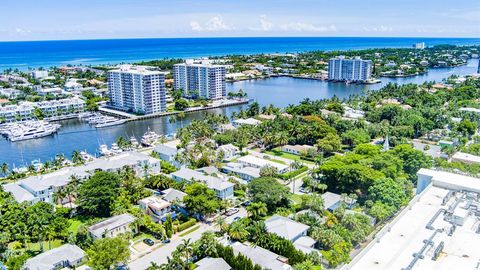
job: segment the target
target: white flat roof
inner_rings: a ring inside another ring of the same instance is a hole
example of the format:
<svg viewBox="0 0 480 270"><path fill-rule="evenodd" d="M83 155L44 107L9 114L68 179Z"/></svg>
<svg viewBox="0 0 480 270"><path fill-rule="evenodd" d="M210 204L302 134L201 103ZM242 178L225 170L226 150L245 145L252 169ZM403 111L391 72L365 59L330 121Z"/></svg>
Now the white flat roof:
<svg viewBox="0 0 480 270"><path fill-rule="evenodd" d="M447 209L454 204L454 199L450 199L446 205L442 207L442 201L450 190L430 185L425 191L413 200L410 207L406 207L393 221L386 225L386 228L377 234L377 238L368 246L348 265L343 267L344 270L374 270L407 269L414 259L413 254L421 252L425 240L430 239L434 242L423 251L424 258L416 261L410 269L433 270L476 269L480 256L480 235L474 232L478 227L478 223L475 217L469 217L463 226L457 226L451 237L447 234L452 225L443 219L445 215L441 214L432 222L433 230L426 228L428 224L440 209ZM435 250L443 240L445 246L436 261L432 258ZM436 230L446 229L438 232L432 237Z"/></svg>
<svg viewBox="0 0 480 270"><path fill-rule="evenodd" d="M282 164L268 160L256 157L256 156L251 155L247 155L242 157L241 157L236 161L243 163L251 164L255 165L259 167L270 166L277 168L280 171L285 169L289 167L288 166L284 164Z"/></svg>
<svg viewBox="0 0 480 270"><path fill-rule="evenodd" d="M452 159L456 160L461 161L472 163L480 163L480 156L472 155L467 153L461 152L456 152L452 157Z"/></svg>

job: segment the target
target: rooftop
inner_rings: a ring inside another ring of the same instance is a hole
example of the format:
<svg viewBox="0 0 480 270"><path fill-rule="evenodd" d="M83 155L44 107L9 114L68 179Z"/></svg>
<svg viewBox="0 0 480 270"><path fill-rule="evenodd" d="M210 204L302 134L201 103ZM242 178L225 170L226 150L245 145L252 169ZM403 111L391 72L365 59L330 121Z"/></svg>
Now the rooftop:
<svg viewBox="0 0 480 270"><path fill-rule="evenodd" d="M452 157L452 159L468 163L480 163L480 156L473 155L466 153L460 152L456 152Z"/></svg>
<svg viewBox="0 0 480 270"><path fill-rule="evenodd" d="M117 215L109 218L101 222L95 224L89 227L88 226L88 231L92 233L94 235L99 238L101 238L104 233L115 229L116 228L132 223L136 218L129 214L120 214L122 215Z"/></svg>
<svg viewBox="0 0 480 270"><path fill-rule="evenodd" d="M226 181L224 181L220 178L209 175L187 168L183 168L178 171L171 173L171 175L182 179L188 180L195 179L193 180L204 182L209 188L217 190L223 190L234 186L234 184L230 182Z"/></svg>
<svg viewBox="0 0 480 270"><path fill-rule="evenodd" d="M151 196L140 200L139 203L139 204L143 204L156 210L161 210L163 209L171 206L171 203L159 197L155 196Z"/></svg>
<svg viewBox="0 0 480 270"><path fill-rule="evenodd" d="M228 270L233 269L221 258L204 258L197 262L196 263L196 270Z"/></svg>
<svg viewBox="0 0 480 270"><path fill-rule="evenodd" d="M37 270L52 269L62 262L67 261L70 263L83 259L86 255L82 249L75 245L65 244L57 248L52 249L27 260L24 266L30 270Z"/></svg>
<svg viewBox="0 0 480 270"><path fill-rule="evenodd" d="M256 166L257 167L271 166L276 168L280 171L287 169L288 167L287 165L260 158L257 157L252 155L245 155L247 156L240 157L237 161L241 163L251 164Z"/></svg>
<svg viewBox="0 0 480 270"><path fill-rule="evenodd" d="M265 221L265 225L268 232L273 233L288 240L292 241L294 240L307 231L310 227L304 224L295 221L285 217L281 216L274 215Z"/></svg>
<svg viewBox="0 0 480 270"><path fill-rule="evenodd" d="M183 197L187 195L187 194L181 191L171 188L167 189L162 191L163 197L163 199L169 202L177 201L181 201L183 198Z"/></svg>
<svg viewBox="0 0 480 270"><path fill-rule="evenodd" d="M253 118L249 118L245 119L237 119L233 121L235 123L241 125L257 125L261 123L262 122L258 120Z"/></svg>
<svg viewBox="0 0 480 270"><path fill-rule="evenodd" d="M236 242L231 245L236 256L239 252L240 253L252 260L253 263L259 265L263 268L275 270L290 270L293 268L286 263L282 262L287 259L280 256L270 251L265 249L258 246L251 246L240 242Z"/></svg>

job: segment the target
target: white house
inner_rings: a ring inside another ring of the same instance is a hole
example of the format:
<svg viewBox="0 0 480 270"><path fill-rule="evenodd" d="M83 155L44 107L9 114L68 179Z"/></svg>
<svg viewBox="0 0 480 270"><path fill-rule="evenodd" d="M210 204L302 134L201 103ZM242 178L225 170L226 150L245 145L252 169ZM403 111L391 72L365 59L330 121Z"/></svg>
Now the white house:
<svg viewBox="0 0 480 270"><path fill-rule="evenodd" d="M180 141L178 140L173 140L168 142L155 146L154 151L155 152L159 155L160 159L168 162L172 164L177 168L181 166L181 165L175 158L179 150L177 147L180 143Z"/></svg>
<svg viewBox="0 0 480 270"><path fill-rule="evenodd" d="M233 174L237 175L242 179L248 181L250 181L259 177L260 177L260 168L250 167L251 166L246 166L243 164L235 162L230 162L226 164L220 169L225 173L228 174Z"/></svg>
<svg viewBox="0 0 480 270"><path fill-rule="evenodd" d="M268 250L255 245L255 246L248 245L240 242L234 242L231 246L235 255L241 254L252 260L253 264L257 264L261 266L261 267L265 269L280 270L290 270L294 269L288 264L288 259L272 252Z"/></svg>
<svg viewBox="0 0 480 270"><path fill-rule="evenodd" d="M217 151L217 155L221 153L222 151L223 155L223 160L230 160L236 157L239 153L239 148L231 144L226 144L228 145L223 145L218 147Z"/></svg>
<svg viewBox="0 0 480 270"><path fill-rule="evenodd" d="M285 145L281 147L281 150L284 152L296 155L301 155L302 153L306 153L310 150L311 151L316 151L316 149L314 146L306 145Z"/></svg>
<svg viewBox="0 0 480 270"><path fill-rule="evenodd" d="M157 196L151 196L146 198L142 199L138 202L140 208L147 214L151 217L153 221L157 222L161 222L172 210L172 206L171 203Z"/></svg>
<svg viewBox="0 0 480 270"><path fill-rule="evenodd" d="M177 181L183 181L181 180L190 181L198 181L203 183L216 192L217 197L221 199L228 199L233 197L234 185L233 183L223 180L217 177L213 176L197 171L187 168L183 168L179 170L170 174L171 178Z"/></svg>
<svg viewBox="0 0 480 270"><path fill-rule="evenodd" d="M466 153L461 152L457 152L451 157L452 161L463 162L463 163L472 164L480 164L480 156L473 155Z"/></svg>
<svg viewBox="0 0 480 270"><path fill-rule="evenodd" d="M104 238L116 237L120 234L124 233L135 232L135 228L130 225L137 219L131 215L127 213L125 214L117 215L109 218L101 222L95 224L87 228L94 240Z"/></svg>
<svg viewBox="0 0 480 270"><path fill-rule="evenodd" d="M67 268L73 268L77 267L83 263L86 258L86 253L82 249L75 245L65 244L61 246L42 253L34 257L30 258L25 262L24 267L25 270L53 270Z"/></svg>
<svg viewBox="0 0 480 270"><path fill-rule="evenodd" d="M292 242L294 242L298 239L302 237L307 235L308 230L310 227L304 224L295 221L283 216L274 215L265 221L266 230L271 233L273 233Z"/></svg>
<svg viewBox="0 0 480 270"><path fill-rule="evenodd" d="M234 127L238 127L243 125L254 126L258 125L262 122L258 120L253 118L248 118L246 119L237 119L232 122L232 124Z"/></svg>
<svg viewBox="0 0 480 270"><path fill-rule="evenodd" d="M237 161L238 163L243 164L246 166L257 168L261 168L267 166L275 167L278 171L278 172L282 174L287 172L289 167L288 165L279 163L264 159L251 155L245 155L247 156L240 157Z"/></svg>
<svg viewBox="0 0 480 270"><path fill-rule="evenodd" d="M324 208L330 211L333 211L339 207L342 201L342 196L338 194L330 192L325 192L325 193L321 195L324 202ZM345 198L347 199L343 202L346 204L347 208L350 208L355 204L356 200L349 198Z"/></svg>

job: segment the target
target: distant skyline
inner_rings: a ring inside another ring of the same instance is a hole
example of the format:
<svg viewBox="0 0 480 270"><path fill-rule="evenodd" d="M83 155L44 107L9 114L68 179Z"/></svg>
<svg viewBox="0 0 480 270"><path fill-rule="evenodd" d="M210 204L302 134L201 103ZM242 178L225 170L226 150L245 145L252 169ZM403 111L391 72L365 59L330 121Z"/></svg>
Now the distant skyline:
<svg viewBox="0 0 480 270"><path fill-rule="evenodd" d="M480 37L480 1L474 0L452 1L448 0L366 0L362 1L354 0L255 0L211 0L207 1L181 0L170 1L158 0L89 0L76 1L54 0L17 0L2 2L2 16L0 16L0 41L88 39L137 38L215 37L319 36L338 37L342 36L395 37Z"/></svg>

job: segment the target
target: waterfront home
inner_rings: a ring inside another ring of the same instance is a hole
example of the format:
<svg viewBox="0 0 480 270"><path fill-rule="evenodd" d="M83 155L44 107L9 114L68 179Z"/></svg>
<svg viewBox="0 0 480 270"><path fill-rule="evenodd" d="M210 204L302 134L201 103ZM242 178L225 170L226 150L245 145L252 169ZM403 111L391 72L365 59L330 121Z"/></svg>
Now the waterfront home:
<svg viewBox="0 0 480 270"><path fill-rule="evenodd" d="M223 160L230 160L236 157L239 153L239 148L231 144L226 144L228 145L223 145L218 147L217 151L217 155L221 153L223 153Z"/></svg>
<svg viewBox="0 0 480 270"><path fill-rule="evenodd" d="M247 166L255 168L259 168L259 169L264 167L267 166L275 167L277 169L278 173L282 174L287 172L289 167L288 165L275 162L261 158L251 155L245 155L247 156L240 157L237 161L238 163L243 164Z"/></svg>
<svg viewBox="0 0 480 270"><path fill-rule="evenodd" d="M61 246L42 253L34 257L28 259L24 264L23 269L28 270L52 270L68 268L75 268L82 264L86 259L86 253L82 249L75 245L65 244Z"/></svg>
<svg viewBox="0 0 480 270"><path fill-rule="evenodd" d="M181 142L178 140L173 140L168 142L155 146L153 151L158 154L160 159L164 161L166 161L170 163L176 167L179 168L181 165L175 158L177 154L179 151L178 146Z"/></svg>
<svg viewBox="0 0 480 270"><path fill-rule="evenodd" d="M138 203L141 209L147 214L151 217L154 222L160 222L164 220L167 214L171 213L172 209L172 204L169 202L157 196L151 196L140 200Z"/></svg>
<svg viewBox="0 0 480 270"><path fill-rule="evenodd" d="M235 242L229 246L231 246L235 255L241 254L246 257L252 260L253 264L258 264L264 269L286 270L290 270L294 269L288 264L288 259L261 247L254 245L246 244L239 242Z"/></svg>
<svg viewBox="0 0 480 270"><path fill-rule="evenodd" d="M4 191L11 192L16 201L20 202L27 201L33 203L41 201L53 203L53 194L58 190L65 187L71 180L72 175L82 180L86 179L99 170L113 172L117 172L126 166L132 168L135 173L140 176L144 176L147 174L158 174L160 171L160 161L142 153L131 151L133 152L124 152L116 156L100 158L80 166L66 167L53 172L39 175L34 175L18 181L15 183L11 183L3 185Z"/></svg>
<svg viewBox="0 0 480 270"><path fill-rule="evenodd" d="M217 129L219 131L217 132L223 133L229 130L232 130L237 129L230 123L226 123L228 124L220 124Z"/></svg>
<svg viewBox="0 0 480 270"><path fill-rule="evenodd" d="M225 173L228 174L233 174L237 175L242 179L247 181L248 182L259 177L260 177L260 169L254 167L246 166L243 164L235 162L230 162L226 164L220 169Z"/></svg>
<svg viewBox="0 0 480 270"><path fill-rule="evenodd" d="M196 267L195 266L195 270L231 270L232 268L221 258L212 258L208 257L200 260L195 263Z"/></svg>
<svg viewBox="0 0 480 270"><path fill-rule="evenodd" d="M350 208L355 204L356 200L350 198L346 198L344 202L342 199L342 196L338 194L330 192L324 192L326 193L322 194L322 198L324 202L324 208L332 212L339 207L342 202L346 203L347 208Z"/></svg>
<svg viewBox="0 0 480 270"><path fill-rule="evenodd" d="M237 128L244 125L251 126L255 126L260 124L262 122L258 120L253 118L248 118L246 119L237 119L232 122L232 125Z"/></svg>
<svg viewBox="0 0 480 270"><path fill-rule="evenodd" d="M41 79L45 78L49 76L49 74L47 70L34 70L29 74L35 79Z"/></svg>
<svg viewBox="0 0 480 270"><path fill-rule="evenodd" d="M109 218L103 221L97 223L87 228L90 234L94 240L105 238L109 238L118 236L120 234L125 233L136 232L136 229L131 224L137 219L130 214L126 213L125 214L117 215Z"/></svg>
<svg viewBox="0 0 480 270"><path fill-rule="evenodd" d="M208 188L213 190L216 192L216 196L221 199L228 199L233 197L234 185L233 183L226 181L215 176L210 175L194 170L187 168L183 168L178 171L171 173L170 176L173 180L178 181L197 181L207 185Z"/></svg>
<svg viewBox="0 0 480 270"><path fill-rule="evenodd" d="M308 145L285 145L281 147L281 150L284 152L296 155L300 155L308 153L308 151L316 151L316 147Z"/></svg>

